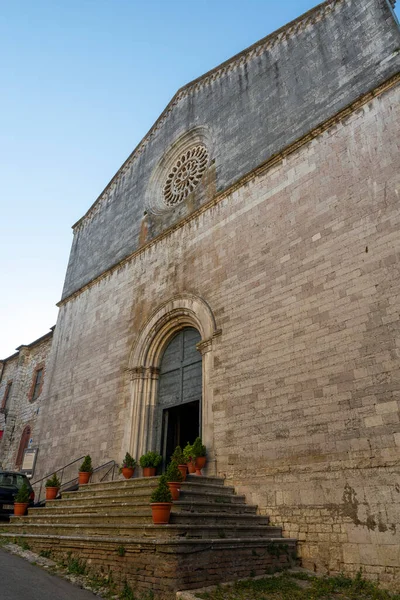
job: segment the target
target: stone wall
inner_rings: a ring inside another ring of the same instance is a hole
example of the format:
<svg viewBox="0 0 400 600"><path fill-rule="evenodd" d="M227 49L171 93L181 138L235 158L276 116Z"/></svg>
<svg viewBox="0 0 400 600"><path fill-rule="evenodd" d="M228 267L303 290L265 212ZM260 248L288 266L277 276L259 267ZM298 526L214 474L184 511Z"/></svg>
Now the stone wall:
<svg viewBox="0 0 400 600"><path fill-rule="evenodd" d="M50 552L52 558L63 561L67 565L71 559L80 561L90 575L96 575L104 578L108 577L120 591L126 584L143 598L149 591L156 600L175 600L177 591L197 588L235 579L262 575L287 568L296 563L291 558L291 551L284 545L273 544L268 549L264 542L245 543L216 540L212 546L208 543L201 545L186 540L180 544L161 544L152 540L133 543L120 537L117 542L101 537L97 540L81 538L61 538L57 540L38 536L29 539L29 546L36 552Z"/></svg>
<svg viewBox="0 0 400 600"><path fill-rule="evenodd" d="M3 420L4 434L0 444L0 463L4 468L15 469L18 450L22 434L26 426L30 424L31 430L32 447L37 447L39 443L37 423L43 396L41 392L33 402L31 398L32 386L34 381L36 368L43 368L43 384L46 379L46 373L47 359L50 351L53 333L51 332L31 344L19 347L17 354L3 361L3 369L0 381L0 399L3 398L8 382L12 381L12 387L4 414L0 416Z"/></svg>
<svg viewBox="0 0 400 600"><path fill-rule="evenodd" d="M206 139L211 161L215 161L216 169L210 168L210 176L216 191L223 191L259 165L332 116L366 92L376 87L400 70L400 34L387 0L329 0L266 38L179 91L133 154L123 166L96 203L74 229L74 238L62 297L68 296L167 228L190 214L208 199L208 194L198 195L164 214L162 219L153 219L151 208L156 191L153 187L154 178L166 158L166 152L174 148L185 135L197 133Z"/></svg>
<svg viewBox="0 0 400 600"><path fill-rule="evenodd" d="M121 460L126 451L127 430L138 436L143 423L131 422L132 409L130 356L144 326L159 307L181 293L202 297L211 309L221 333L213 339L207 357L207 407L213 434L209 450L216 457L216 473L226 477L290 536L298 536L304 563L322 570L355 572L362 564L365 573L388 584L398 578L400 482L398 478L400 435L399 410L400 388L399 359L399 147L399 86L394 86L370 96L313 138L269 167L261 170L193 219L189 219L60 306L41 415L40 470L43 474L89 451L96 465L110 458Z"/></svg>

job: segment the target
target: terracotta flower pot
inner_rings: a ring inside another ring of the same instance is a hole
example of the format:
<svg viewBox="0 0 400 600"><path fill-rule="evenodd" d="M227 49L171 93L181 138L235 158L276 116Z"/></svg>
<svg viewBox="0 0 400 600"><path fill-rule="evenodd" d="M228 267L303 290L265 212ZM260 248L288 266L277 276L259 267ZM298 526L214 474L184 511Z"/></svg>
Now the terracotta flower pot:
<svg viewBox="0 0 400 600"><path fill-rule="evenodd" d="M197 457L195 461L195 465L196 475L198 476L202 476L201 469L203 469L205 466L207 459L207 457L205 456L203 457Z"/></svg>
<svg viewBox="0 0 400 600"><path fill-rule="evenodd" d="M181 487L181 482L167 482L168 484L169 489L170 489L173 501L179 500L180 491Z"/></svg>
<svg viewBox="0 0 400 600"><path fill-rule="evenodd" d="M14 515L18 516L22 516L25 515L27 508L29 504L27 503L21 503L15 502L14 505Z"/></svg>
<svg viewBox="0 0 400 600"><path fill-rule="evenodd" d="M178 465L178 469L179 469L182 475L182 481L185 481L187 476L188 468L186 464L181 464L183 465Z"/></svg>
<svg viewBox="0 0 400 600"><path fill-rule="evenodd" d="M154 467L143 467L143 476L146 477L151 477L156 475L156 468Z"/></svg>
<svg viewBox="0 0 400 600"><path fill-rule="evenodd" d="M170 515L172 503L151 503L152 514L153 524L168 524L169 522Z"/></svg>
<svg viewBox="0 0 400 600"><path fill-rule="evenodd" d="M189 474L193 474L196 471L194 462L192 461L193 462L188 462L187 465Z"/></svg>
<svg viewBox="0 0 400 600"><path fill-rule="evenodd" d="M91 474L90 472L81 472L80 470L79 475L79 485L83 484L87 484L89 481Z"/></svg>
<svg viewBox="0 0 400 600"><path fill-rule="evenodd" d="M135 468L127 467L123 467L122 470L122 474L126 480L132 478L133 474L134 474Z"/></svg>
<svg viewBox="0 0 400 600"><path fill-rule="evenodd" d="M52 500L56 499L57 494L59 490L59 488L57 487L46 487L46 500Z"/></svg>

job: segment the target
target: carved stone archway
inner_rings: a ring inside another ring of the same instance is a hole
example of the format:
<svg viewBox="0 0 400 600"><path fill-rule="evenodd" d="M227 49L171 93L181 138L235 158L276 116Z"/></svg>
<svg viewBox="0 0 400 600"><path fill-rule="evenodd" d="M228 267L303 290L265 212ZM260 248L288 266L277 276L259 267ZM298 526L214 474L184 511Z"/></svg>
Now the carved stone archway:
<svg viewBox="0 0 400 600"><path fill-rule="evenodd" d="M160 361L164 350L173 336L180 330L186 327L194 327L200 332L201 340L197 346L202 355L202 374L203 386L202 409L202 439L208 449L209 465L208 472L212 474L215 470L212 400L212 391L210 387L210 377L212 365L212 353L214 340L221 332L216 326L215 318L208 304L200 297L190 294L183 294L172 298L160 306L151 316L140 331L132 349L128 369L131 378L130 401L130 416L127 422L122 451L124 454L126 447L137 458L149 450L156 450L153 423L157 398Z"/></svg>

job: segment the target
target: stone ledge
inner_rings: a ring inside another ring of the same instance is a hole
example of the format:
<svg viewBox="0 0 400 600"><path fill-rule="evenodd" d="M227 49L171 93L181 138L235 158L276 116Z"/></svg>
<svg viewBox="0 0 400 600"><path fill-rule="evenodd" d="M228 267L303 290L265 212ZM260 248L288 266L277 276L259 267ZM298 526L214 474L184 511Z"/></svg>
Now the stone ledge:
<svg viewBox="0 0 400 600"><path fill-rule="evenodd" d="M209 593L215 591L217 588L217 586L208 586L190 592L186 591L178 591L176 594L176 600L201 600L197 594ZM322 577L322 575L314 573L314 572L300 567L286 570L286 573L304 573L310 576L317 577ZM236 580L219 584L218 587L224 587L222 588L230 587L241 581L248 581L249 578L244 578ZM257 580L271 578L280 576L282 572L278 572L270 575L264 575L253 577L250 579Z"/></svg>

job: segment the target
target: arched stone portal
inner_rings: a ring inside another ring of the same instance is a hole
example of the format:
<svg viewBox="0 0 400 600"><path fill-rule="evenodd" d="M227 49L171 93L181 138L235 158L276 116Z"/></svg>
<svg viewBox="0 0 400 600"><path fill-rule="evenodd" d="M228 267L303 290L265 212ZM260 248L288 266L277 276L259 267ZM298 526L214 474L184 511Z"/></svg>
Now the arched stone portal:
<svg viewBox="0 0 400 600"><path fill-rule="evenodd" d="M189 294L183 294L175 297L161 305L153 314L141 330L131 352L129 367L131 378L130 413L123 442L122 453L127 447L136 458L148 450L160 451L160 430L157 426L157 405L161 359L168 345L178 332L186 328L194 328L199 332L200 338L197 348L202 354L201 436L208 449L209 465L209 473L215 472L215 467L212 404L212 392L210 388L210 379L212 364L213 339L221 333L217 328L214 316L209 306L202 298Z"/></svg>

